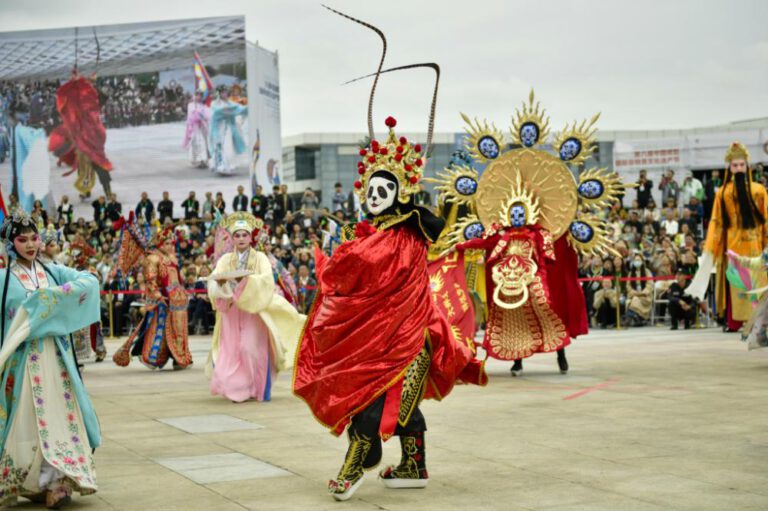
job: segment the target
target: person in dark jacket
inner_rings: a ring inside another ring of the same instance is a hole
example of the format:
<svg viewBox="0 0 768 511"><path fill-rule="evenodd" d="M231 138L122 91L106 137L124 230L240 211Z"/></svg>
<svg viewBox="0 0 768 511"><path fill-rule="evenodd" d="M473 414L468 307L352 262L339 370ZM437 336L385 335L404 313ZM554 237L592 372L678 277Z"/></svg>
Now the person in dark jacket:
<svg viewBox="0 0 768 511"><path fill-rule="evenodd" d="M695 318L696 304L696 300L690 295L685 292L688 276L683 269L679 269L676 274L676 280L668 289L667 294L669 301L669 307L672 325L670 330L677 330L679 321L683 320L685 329L690 329L691 325Z"/></svg>
<svg viewBox="0 0 768 511"><path fill-rule="evenodd" d="M169 194L166 190L163 193L163 199L159 202L157 207L159 219L161 225L165 223L166 218L173 218L173 202L169 198Z"/></svg>
<svg viewBox="0 0 768 511"><path fill-rule="evenodd" d="M191 220L199 218L199 212L200 206L195 196L195 191L190 191L187 199L182 203L182 207L184 210L184 216L185 220Z"/></svg>
<svg viewBox="0 0 768 511"><path fill-rule="evenodd" d="M144 224L152 221L154 213L154 206L151 200L149 200L147 192L141 192L141 199L137 205L135 209L135 214L140 224Z"/></svg>
<svg viewBox="0 0 768 511"><path fill-rule="evenodd" d="M234 212L244 211L248 211L249 202L248 198L244 193L244 188L241 184L237 189L238 194L234 197L232 205Z"/></svg>

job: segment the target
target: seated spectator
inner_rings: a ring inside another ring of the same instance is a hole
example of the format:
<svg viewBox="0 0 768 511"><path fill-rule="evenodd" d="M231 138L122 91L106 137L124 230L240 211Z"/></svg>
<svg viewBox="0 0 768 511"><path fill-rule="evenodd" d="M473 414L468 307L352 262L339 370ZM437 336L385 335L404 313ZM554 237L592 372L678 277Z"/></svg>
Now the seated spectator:
<svg viewBox="0 0 768 511"><path fill-rule="evenodd" d="M615 326L618 315L619 299L617 291L613 286L612 280L605 280L600 283L600 289L595 293L593 301L593 309L594 307L597 322L602 330L611 326Z"/></svg>
<svg viewBox="0 0 768 511"><path fill-rule="evenodd" d="M644 216L647 217L650 215L654 222L659 222L661 218L661 213L659 209L657 209L655 201L651 198L648 202L647 206L644 211Z"/></svg>
<svg viewBox="0 0 768 511"><path fill-rule="evenodd" d="M666 234L670 236L674 236L678 233L679 229L679 225L676 219L675 220L676 214L674 211L667 210L665 216L665 220L661 222L661 227L665 230Z"/></svg>
<svg viewBox="0 0 768 511"><path fill-rule="evenodd" d="M696 305L696 300L691 296L685 292L688 282L688 275L682 270L678 270L675 281L670 287L668 292L670 312L672 323L671 330L677 330L681 319L684 323L684 329L690 329L692 323L695 319Z"/></svg>
<svg viewBox="0 0 768 511"><path fill-rule="evenodd" d="M646 266L646 263L641 254L635 254L632 259L632 266L628 275L629 279L643 279L647 278L650 280L635 280L627 283L627 309L625 317L625 324L632 326L643 326L650 318L650 313L652 298L652 289L653 283L649 278L653 276Z"/></svg>

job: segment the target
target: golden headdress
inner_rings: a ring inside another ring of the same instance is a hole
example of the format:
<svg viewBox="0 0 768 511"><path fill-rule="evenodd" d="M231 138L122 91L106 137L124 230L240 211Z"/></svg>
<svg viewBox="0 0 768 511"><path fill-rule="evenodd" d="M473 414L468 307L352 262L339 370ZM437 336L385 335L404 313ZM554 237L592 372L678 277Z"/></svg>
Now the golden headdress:
<svg viewBox="0 0 768 511"><path fill-rule="evenodd" d="M169 225L163 229L158 229L154 237L153 241L155 246L160 247L168 241L173 239L174 243L176 239L175 234L175 230L173 225Z"/></svg>
<svg viewBox="0 0 768 511"><path fill-rule="evenodd" d="M394 131L397 121L391 116L384 121L389 129L389 133L385 142L381 144L376 140L372 140L368 147L360 150L360 155L363 159L358 164L359 179L354 183L355 188L360 197L361 202L365 202L365 193L369 179L375 172L382 171L388 172L395 176L399 184L399 194L398 198L401 203L406 203L411 195L419 191L419 183L423 175L424 160L421 153L422 149L420 144L413 144L404 137L397 137Z"/></svg>
<svg viewBox="0 0 768 511"><path fill-rule="evenodd" d="M240 211L242 212L236 212L226 216L224 220L222 220L221 224L231 235L240 230L244 230L250 233L257 229L261 229L263 226L263 221L249 213Z"/></svg>
<svg viewBox="0 0 768 511"><path fill-rule="evenodd" d="M438 179L428 179L439 184L440 200L468 205L473 215L445 231L445 241L450 244L464 241L502 227L519 227L536 224L548 231L554 239L567 234L572 245L583 254L611 252L604 223L595 213L616 201L626 187L615 172L596 168L583 171L576 182L568 165L581 166L590 158L596 147L595 139L597 115L583 121L567 124L551 141L555 155L545 149L549 136L549 119L532 92L513 118L511 138L515 146L506 145L501 130L486 121L473 120L462 113L466 126L465 147L475 160L488 165L482 175L468 165L462 165L438 174Z"/></svg>
<svg viewBox="0 0 768 511"><path fill-rule="evenodd" d="M729 164L736 159L744 159L748 164L750 156L748 151L746 147L741 143L735 140L729 147L725 155L725 161Z"/></svg>

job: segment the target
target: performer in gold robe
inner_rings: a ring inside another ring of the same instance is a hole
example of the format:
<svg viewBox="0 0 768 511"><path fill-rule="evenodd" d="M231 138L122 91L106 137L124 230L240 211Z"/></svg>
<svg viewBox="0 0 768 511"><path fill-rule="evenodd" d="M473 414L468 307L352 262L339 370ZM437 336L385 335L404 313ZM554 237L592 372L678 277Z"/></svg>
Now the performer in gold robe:
<svg viewBox="0 0 768 511"><path fill-rule="evenodd" d="M728 249L742 257L758 257L766 247L768 207L768 195L764 186L752 181L752 173L749 167L749 153L743 144L735 141L726 152L725 160L728 164L723 183L716 193L699 270L690 287L690 294L702 300L708 286L712 268L716 268L716 309L718 316L724 319L724 328L728 331L737 331L752 313L751 298L731 286L726 279ZM757 277L756 287L763 287L768 281L764 274Z"/></svg>

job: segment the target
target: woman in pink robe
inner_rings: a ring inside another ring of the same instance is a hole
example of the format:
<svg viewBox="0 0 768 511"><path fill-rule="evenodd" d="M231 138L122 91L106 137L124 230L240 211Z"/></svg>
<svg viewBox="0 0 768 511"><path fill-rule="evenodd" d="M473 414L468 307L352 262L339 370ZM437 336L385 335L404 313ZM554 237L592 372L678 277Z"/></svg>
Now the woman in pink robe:
<svg viewBox="0 0 768 511"><path fill-rule="evenodd" d="M293 361L293 354L305 319L281 296L277 294L271 264L266 255L251 248L252 232L256 227L256 219L247 213L237 213L229 217L226 227L234 239L234 250L221 257L208 284L208 294L217 313L217 320L213 336L213 345L206 370L210 377L211 394L221 395L235 402L242 402L251 399L266 401L271 400L271 386L278 371L287 368ZM233 279L226 278L226 274L238 270L249 271L249 275ZM217 274L225 277L216 279Z"/></svg>

